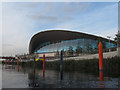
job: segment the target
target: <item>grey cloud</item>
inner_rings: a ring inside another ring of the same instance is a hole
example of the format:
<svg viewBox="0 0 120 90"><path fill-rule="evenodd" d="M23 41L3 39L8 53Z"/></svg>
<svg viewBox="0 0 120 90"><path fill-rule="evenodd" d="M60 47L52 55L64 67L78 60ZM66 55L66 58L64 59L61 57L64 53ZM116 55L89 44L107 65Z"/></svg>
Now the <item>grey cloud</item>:
<svg viewBox="0 0 120 90"><path fill-rule="evenodd" d="M28 17L29 17L36 20L46 20L55 21L59 19L55 16L51 16L43 15L28 15Z"/></svg>
<svg viewBox="0 0 120 90"><path fill-rule="evenodd" d="M73 18L74 17L68 16L60 16L62 17L55 15L57 16L51 16L53 15L49 16L45 15L41 15L35 14L37 15L28 15L29 18L36 20L41 20L53 22L59 22L57 23L65 22L65 20L72 20Z"/></svg>
<svg viewBox="0 0 120 90"><path fill-rule="evenodd" d="M30 3L26 3L22 6L29 8L33 8L39 6L39 2L28 2Z"/></svg>
<svg viewBox="0 0 120 90"><path fill-rule="evenodd" d="M71 5L71 3L69 3L64 4L62 9L61 10L66 13L71 13L75 12L84 11L92 4L87 2L88 3L82 3L84 2L80 3L72 3L74 5Z"/></svg>

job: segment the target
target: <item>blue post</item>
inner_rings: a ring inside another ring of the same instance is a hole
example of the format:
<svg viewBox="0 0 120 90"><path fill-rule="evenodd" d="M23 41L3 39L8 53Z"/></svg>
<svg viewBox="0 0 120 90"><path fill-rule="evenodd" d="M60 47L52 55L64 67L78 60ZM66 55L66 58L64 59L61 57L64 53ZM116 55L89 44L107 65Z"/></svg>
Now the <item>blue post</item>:
<svg viewBox="0 0 120 90"><path fill-rule="evenodd" d="M60 60L61 58L60 63L60 78L62 81L63 77L63 54L61 50L61 55Z"/></svg>
<svg viewBox="0 0 120 90"><path fill-rule="evenodd" d="M61 57L60 68L63 64L63 54L61 50Z"/></svg>

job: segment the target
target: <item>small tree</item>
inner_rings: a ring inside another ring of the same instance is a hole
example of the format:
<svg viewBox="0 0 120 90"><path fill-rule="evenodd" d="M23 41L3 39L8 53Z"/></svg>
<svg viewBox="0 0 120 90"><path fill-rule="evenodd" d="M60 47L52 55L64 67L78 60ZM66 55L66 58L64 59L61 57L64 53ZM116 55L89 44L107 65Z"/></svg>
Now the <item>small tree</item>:
<svg viewBox="0 0 120 90"><path fill-rule="evenodd" d="M82 48L78 45L76 48L76 53L78 54L82 53Z"/></svg>
<svg viewBox="0 0 120 90"><path fill-rule="evenodd" d="M90 43L87 43L86 46L87 53L90 53L92 51L92 47Z"/></svg>
<svg viewBox="0 0 120 90"><path fill-rule="evenodd" d="M93 53L94 51L92 45L90 43L89 52L89 53Z"/></svg>
<svg viewBox="0 0 120 90"><path fill-rule="evenodd" d="M118 32L115 37L114 40L114 42L115 40L120 48L120 32Z"/></svg>
<svg viewBox="0 0 120 90"><path fill-rule="evenodd" d="M73 51L73 47L71 46L69 46L68 53L72 55L74 50Z"/></svg>
<svg viewBox="0 0 120 90"><path fill-rule="evenodd" d="M56 54L56 56L59 56L59 51L57 49Z"/></svg>
<svg viewBox="0 0 120 90"><path fill-rule="evenodd" d="M64 49L62 49L63 55L65 55L65 53Z"/></svg>

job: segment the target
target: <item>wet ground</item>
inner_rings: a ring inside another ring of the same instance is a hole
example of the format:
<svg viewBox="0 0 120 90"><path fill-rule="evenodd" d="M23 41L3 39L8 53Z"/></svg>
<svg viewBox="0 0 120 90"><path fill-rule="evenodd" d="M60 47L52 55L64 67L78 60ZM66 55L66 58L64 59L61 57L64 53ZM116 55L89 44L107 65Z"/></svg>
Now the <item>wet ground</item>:
<svg viewBox="0 0 120 90"><path fill-rule="evenodd" d="M87 73L82 73L78 71L63 71L51 69L46 69L44 73L43 70L38 68L29 67L18 65L20 66L14 65L2 65L2 88L30 88L34 87L45 88L119 88L120 90L120 77L118 76L119 77L105 76L104 78L104 74L103 72L99 72L99 74L93 75L95 74L90 74L86 72Z"/></svg>

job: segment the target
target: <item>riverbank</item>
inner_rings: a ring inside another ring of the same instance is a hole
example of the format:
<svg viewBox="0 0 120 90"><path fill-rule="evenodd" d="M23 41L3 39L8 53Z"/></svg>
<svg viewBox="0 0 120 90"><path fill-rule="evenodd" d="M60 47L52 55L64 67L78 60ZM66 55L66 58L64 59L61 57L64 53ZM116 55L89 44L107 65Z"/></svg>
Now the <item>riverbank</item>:
<svg viewBox="0 0 120 90"><path fill-rule="evenodd" d="M99 74L99 59L93 58L95 59L79 60L73 60L75 59L68 60L64 60L64 57L63 60L63 71L67 71L70 72L68 71L75 72L73 71L83 72L98 74ZM119 57L115 56L117 57L107 58L103 60L103 65L104 69L103 71L105 75L117 76L120 75L120 57ZM47 61L45 61L45 68L48 69L53 69L59 71L60 69L60 58L59 60L51 61L53 62ZM30 61L28 62L19 62L19 65L23 65L27 67L32 67L33 69L35 65L37 69L38 68L42 69L43 67L43 63L42 61L32 62L34 61ZM15 65L17 65L17 62L10 62L10 64ZM5 64L5 62L1 62L4 64Z"/></svg>
<svg viewBox="0 0 120 90"><path fill-rule="evenodd" d="M70 72L79 71L77 72L82 72L86 73L84 72L91 73L97 75L99 74L99 59L82 60L64 60L63 58L63 71ZM110 75L108 76L113 76L118 77L116 76L120 75L120 68L119 70L120 66L120 57L111 57L113 58L108 58L103 60L104 69L103 70L103 71L106 76ZM60 69L60 60L56 61L49 62L47 60L45 63L45 68L48 69L53 69L59 71ZM41 70L43 65L42 61L38 61L34 63L32 60L31 62L27 62L27 63L24 62L20 65L24 65L28 67L33 67L34 69L34 64L38 69L41 68Z"/></svg>

